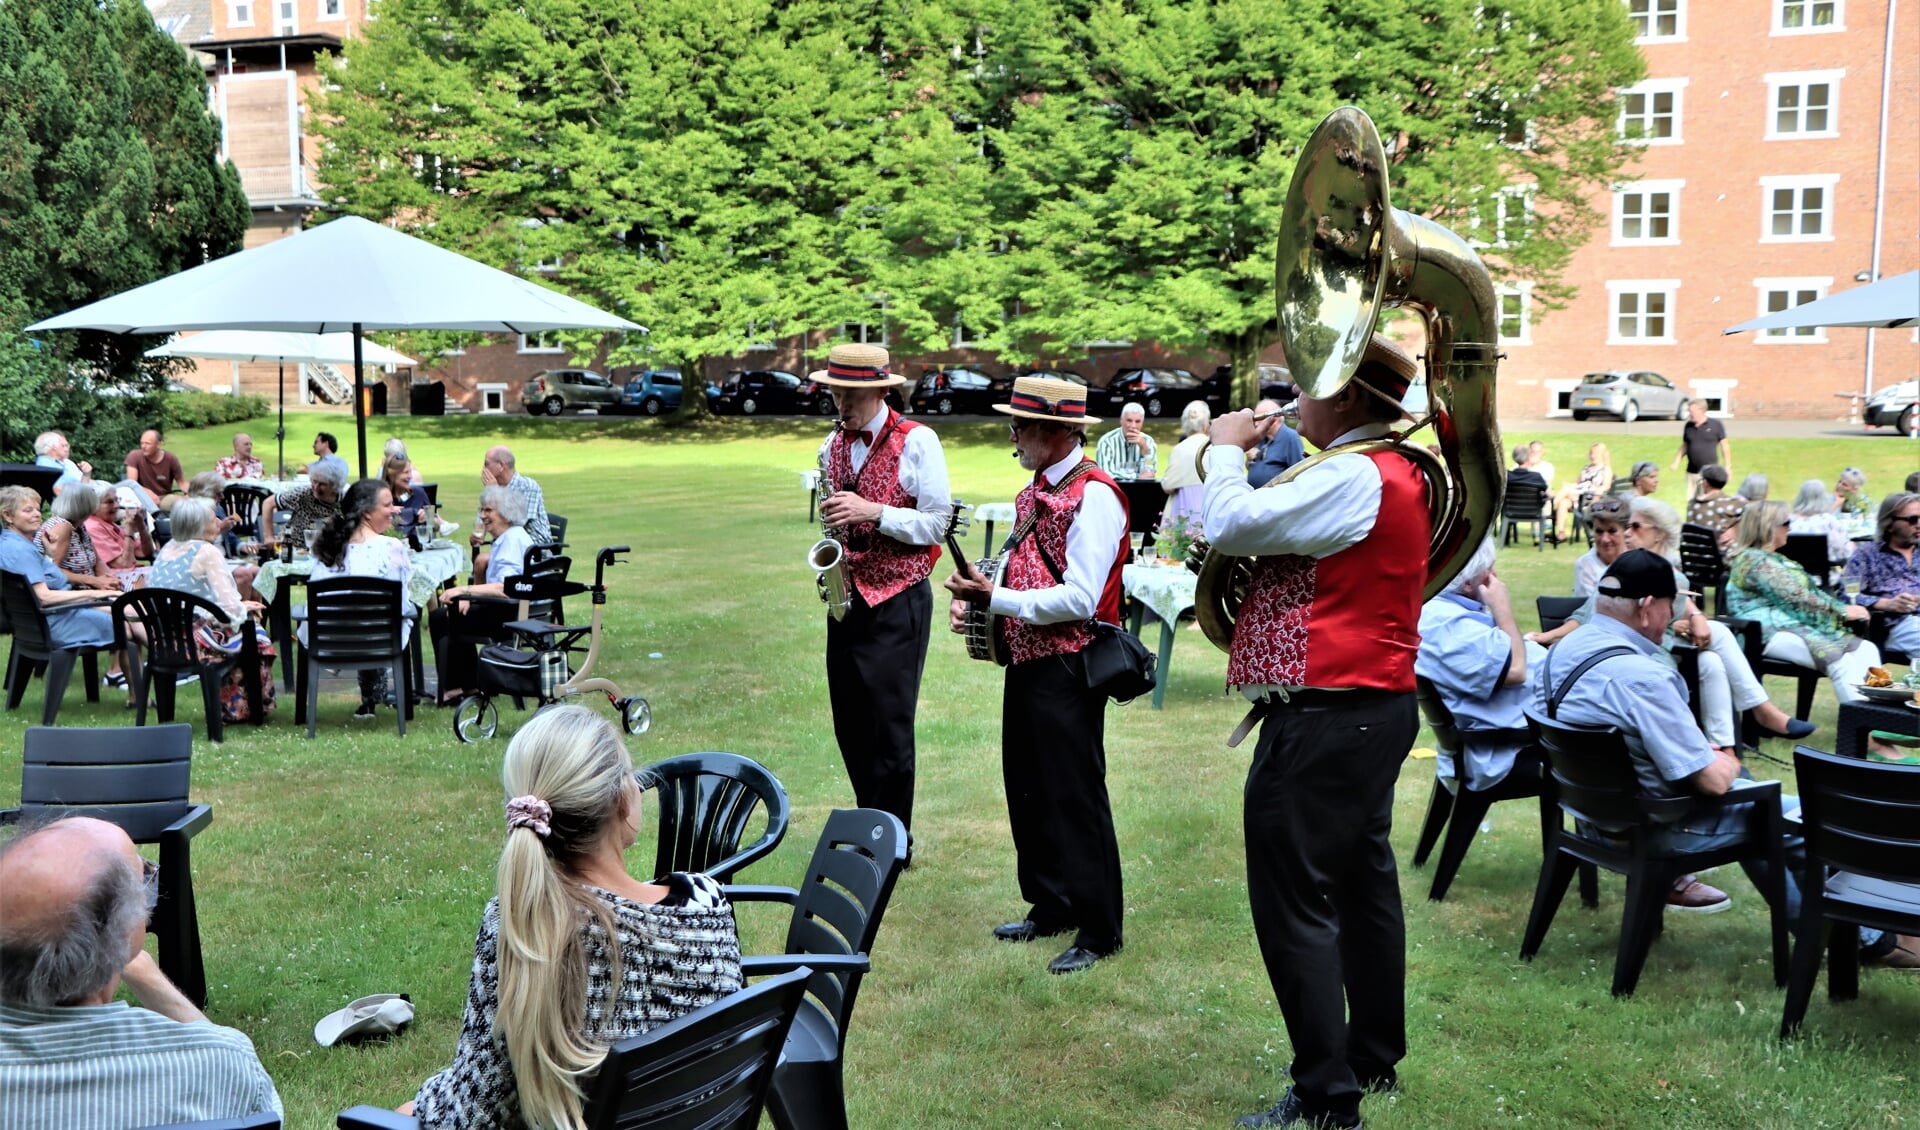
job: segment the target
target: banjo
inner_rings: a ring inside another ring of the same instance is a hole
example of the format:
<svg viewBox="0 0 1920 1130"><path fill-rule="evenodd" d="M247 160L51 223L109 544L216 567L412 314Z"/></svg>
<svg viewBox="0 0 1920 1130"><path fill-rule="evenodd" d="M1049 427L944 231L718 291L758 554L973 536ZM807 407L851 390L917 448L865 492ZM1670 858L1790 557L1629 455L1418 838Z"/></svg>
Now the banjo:
<svg viewBox="0 0 1920 1130"><path fill-rule="evenodd" d="M1010 663L1010 655L1005 642L1007 617L990 612L989 607L968 603L963 611L964 636L969 658L991 662L1004 667ZM1012 550L1032 531L1038 520L1040 508L1036 506L1010 533L997 555L982 559L970 565L954 539L961 504L955 499L956 516L949 526L947 541L959 569L966 576L987 576L995 588L1003 586ZM1063 491L1096 465L1090 460L1084 460L1048 489L1052 493Z"/></svg>

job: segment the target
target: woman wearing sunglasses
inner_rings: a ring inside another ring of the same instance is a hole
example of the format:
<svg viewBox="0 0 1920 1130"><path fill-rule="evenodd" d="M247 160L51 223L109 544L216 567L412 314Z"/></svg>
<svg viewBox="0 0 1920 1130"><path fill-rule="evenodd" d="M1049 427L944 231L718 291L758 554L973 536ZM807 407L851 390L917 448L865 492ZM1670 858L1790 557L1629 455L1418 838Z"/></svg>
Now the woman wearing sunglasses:
<svg viewBox="0 0 1920 1130"><path fill-rule="evenodd" d="M1828 677L1841 704L1863 701L1856 689L1871 668L1880 664L1880 653L1874 644L1853 634L1850 624L1870 619L1867 608L1847 602L1821 589L1799 564L1780 553L1791 531L1787 505L1773 500L1749 505L1743 515L1729 563L1727 594L1733 616L1759 621L1766 638L1765 656L1820 671Z"/></svg>

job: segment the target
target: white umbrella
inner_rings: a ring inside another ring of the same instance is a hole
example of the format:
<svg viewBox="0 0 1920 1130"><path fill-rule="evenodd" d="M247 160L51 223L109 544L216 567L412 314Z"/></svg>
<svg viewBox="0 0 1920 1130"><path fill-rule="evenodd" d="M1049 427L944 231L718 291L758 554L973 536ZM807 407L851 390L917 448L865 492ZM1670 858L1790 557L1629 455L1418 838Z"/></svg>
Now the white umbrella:
<svg viewBox="0 0 1920 1130"><path fill-rule="evenodd" d="M355 342L349 333L314 334L248 330L214 330L175 340L145 352L148 357L187 357L218 360L262 362L271 360L279 362L279 422L276 429L277 467L284 469L284 365L288 361L299 363L353 363ZM415 360L376 343L362 343L363 361L378 365L417 365Z"/></svg>
<svg viewBox="0 0 1920 1130"><path fill-rule="evenodd" d="M1920 324L1920 271L1912 271L1847 290L1785 310L1773 312L1728 328L1722 332L1728 335L1746 331L1822 327L1900 328Z"/></svg>
<svg viewBox="0 0 1920 1130"><path fill-rule="evenodd" d="M358 217L344 218L214 261L32 325L31 330L94 329L120 333L158 333L192 329L240 329L311 333L350 331L355 345L355 413L362 477L367 473L364 405L360 394L364 330L427 329L527 333L573 328L645 331L637 324L466 257Z"/></svg>

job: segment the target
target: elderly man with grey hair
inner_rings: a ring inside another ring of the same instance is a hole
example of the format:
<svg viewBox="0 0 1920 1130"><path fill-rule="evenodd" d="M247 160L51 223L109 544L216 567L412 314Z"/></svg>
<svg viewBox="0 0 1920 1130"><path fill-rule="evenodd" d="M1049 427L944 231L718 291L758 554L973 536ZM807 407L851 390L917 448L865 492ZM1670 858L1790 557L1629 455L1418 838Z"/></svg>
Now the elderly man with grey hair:
<svg viewBox="0 0 1920 1130"><path fill-rule="evenodd" d="M119 826L77 816L19 833L0 846L0 1127L134 1127L282 1112L281 1101L248 1036L234 1029L213 1025L161 972L143 948L147 920L155 904L157 874ZM139 1006L114 1000L123 983Z"/></svg>
<svg viewBox="0 0 1920 1130"><path fill-rule="evenodd" d="M1130 402L1123 406L1120 416L1120 426L1102 436L1096 445L1095 460L1100 469L1117 479L1153 479L1157 472L1157 447L1153 437L1144 432L1145 409L1140 404Z"/></svg>
<svg viewBox="0 0 1920 1130"><path fill-rule="evenodd" d="M439 594L440 605L429 614L429 630L434 641L441 705L453 705L475 686L477 655L472 640L497 636L518 611L518 602L506 599L505 582L525 571L527 554L534 544L527 527L529 518L526 497L508 486L491 485L483 489L478 519L480 532L493 537L491 550L485 557L484 582L449 588Z"/></svg>
<svg viewBox="0 0 1920 1130"><path fill-rule="evenodd" d="M308 531L316 532L325 520L339 513L339 504L347 486L344 464L320 462L310 469L308 485L292 487L262 501L258 522L261 544L270 548L277 542L276 515L284 511L289 516L284 533L294 544L303 544Z"/></svg>
<svg viewBox="0 0 1920 1130"><path fill-rule="evenodd" d="M90 481L92 469L91 464L84 461L76 462L72 459L69 441L63 434L56 431L47 431L37 436L34 445L36 455L35 465L57 469L62 473L52 486L52 493L57 497L69 484Z"/></svg>
<svg viewBox="0 0 1920 1130"><path fill-rule="evenodd" d="M535 480L518 472L514 454L506 446L494 446L487 451L483 460L483 488L498 486L510 491L523 501L525 509L524 529L534 545L549 545L553 540L542 489ZM479 547L485 538L482 516L477 516L470 538L472 546ZM475 574L487 572L490 550L476 553Z"/></svg>

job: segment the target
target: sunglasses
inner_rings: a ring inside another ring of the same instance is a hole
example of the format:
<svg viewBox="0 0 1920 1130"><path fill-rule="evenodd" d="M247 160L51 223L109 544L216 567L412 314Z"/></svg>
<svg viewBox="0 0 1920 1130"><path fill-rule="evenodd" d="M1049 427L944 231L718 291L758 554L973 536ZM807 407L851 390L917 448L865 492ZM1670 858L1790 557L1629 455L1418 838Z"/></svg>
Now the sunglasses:
<svg viewBox="0 0 1920 1130"><path fill-rule="evenodd" d="M159 898L159 867L154 861L142 858L142 880L144 889L146 910L150 913L156 909Z"/></svg>
<svg viewBox="0 0 1920 1130"><path fill-rule="evenodd" d="M1892 515L1889 520L1893 522L1912 523L1920 524L1920 515Z"/></svg>
<svg viewBox="0 0 1920 1130"><path fill-rule="evenodd" d="M1010 436L1017 438L1023 431L1038 427L1039 421L1017 419L1009 423L1009 430Z"/></svg>

